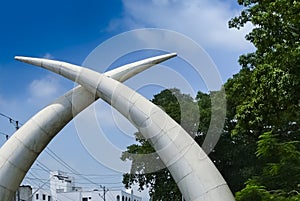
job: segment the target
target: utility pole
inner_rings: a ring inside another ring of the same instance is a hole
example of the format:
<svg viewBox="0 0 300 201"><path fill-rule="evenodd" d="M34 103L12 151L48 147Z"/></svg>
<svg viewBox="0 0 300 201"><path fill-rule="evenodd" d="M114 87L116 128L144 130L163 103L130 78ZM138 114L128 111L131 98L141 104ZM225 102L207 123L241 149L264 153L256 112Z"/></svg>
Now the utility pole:
<svg viewBox="0 0 300 201"><path fill-rule="evenodd" d="M100 188L104 189L103 190L103 197L100 193L99 196L105 201L106 201L106 196L105 198L106 193L110 190L108 189L104 186L100 185Z"/></svg>

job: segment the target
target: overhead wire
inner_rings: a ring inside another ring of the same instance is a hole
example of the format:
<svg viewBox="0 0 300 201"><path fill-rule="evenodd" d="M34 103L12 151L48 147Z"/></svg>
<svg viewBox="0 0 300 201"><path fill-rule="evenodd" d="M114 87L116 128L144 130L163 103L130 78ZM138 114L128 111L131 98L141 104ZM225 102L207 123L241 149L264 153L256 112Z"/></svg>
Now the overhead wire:
<svg viewBox="0 0 300 201"><path fill-rule="evenodd" d="M31 177L27 177L31 182L35 183L37 188L36 189L33 193L32 191L31 197L28 199L31 201L31 198L35 195L33 194L40 192L38 191L43 190L47 192L48 192L52 190L56 191L56 188L50 185L50 180L55 176L53 175L52 177L48 178L42 178L36 177L33 173L29 172L28 173L30 176L31 174ZM65 194L61 194L59 195L65 198L58 199L56 198L57 201L66 201L66 199L70 200L71 201L77 201L73 199L68 197ZM45 171L45 169L43 167L42 169L38 169L44 171ZM50 172L46 170L46 172L48 173ZM36 167L35 169L37 169ZM43 184L40 184L41 183ZM46 187L48 188L45 188Z"/></svg>
<svg viewBox="0 0 300 201"><path fill-rule="evenodd" d="M6 138L7 141L9 137L9 135L3 132L0 132L0 134L5 136Z"/></svg>
<svg viewBox="0 0 300 201"><path fill-rule="evenodd" d="M68 170L73 174L77 176L77 177L81 177L84 180L89 182L84 184L92 184L98 187L102 184L110 185L115 184L120 184L123 182L100 182L102 183L95 182L89 178L87 177L101 177L99 176L108 177L116 177L120 176L120 174L102 175L85 175L80 173L72 167L62 159L53 151L48 147L46 147L45 152L46 153L57 162ZM14 125L16 130L18 130L23 124L19 121L15 120L9 116L2 113L0 113L0 116L2 116L8 119L10 123ZM38 160L36 160L36 165L42 170L48 173L52 172L49 168ZM30 172L28 173L36 178L36 180L43 181L46 179L37 178ZM9 137L9 135L8 134L1 132L0 133L0 134L6 136L7 141ZM43 186L51 179L47 179L43 184L42 186ZM115 187L111 188L115 190ZM117 186L120 187L124 187L122 186ZM26 178L27 177L23 178L26 179Z"/></svg>
<svg viewBox="0 0 300 201"><path fill-rule="evenodd" d="M2 116L8 119L10 123L14 125L17 131L20 127L20 122L16 120L15 120L7 115L6 115L2 113L0 113L0 116Z"/></svg>
<svg viewBox="0 0 300 201"><path fill-rule="evenodd" d="M42 186L41 184L33 193L32 191L32 195L26 200L30 201L28 200L32 199L33 195L41 189L42 189L42 187L48 183L51 179L53 177L49 177L49 179L43 183L42 182Z"/></svg>
<svg viewBox="0 0 300 201"><path fill-rule="evenodd" d="M36 161L36 165L38 166L43 170L48 173L52 172L51 171L48 167L39 161Z"/></svg>
<svg viewBox="0 0 300 201"><path fill-rule="evenodd" d="M15 120L11 117L5 114L1 113L0 112L0 116L4 117L9 120L9 123L14 124L16 130L17 130L23 125L20 121L16 120ZM40 167L40 168L49 173L50 169L38 160L36 160L37 165L41 166ZM1 135L5 135L6 136L6 140L8 140L10 135L6 134L8 133L0 132ZM36 178L37 180L44 181L44 180L34 176L29 170L28 174L30 174ZM24 179L25 181L26 179L26 175ZM33 183L35 183L34 181ZM38 185L39 187L39 184Z"/></svg>
<svg viewBox="0 0 300 201"><path fill-rule="evenodd" d="M49 182L51 179L51 177L47 179L41 178L36 177L34 174L29 171L28 170L28 174L32 176L32 179L31 177L27 177L25 176L24 180L30 180L31 185L32 184L35 184L37 188L32 194L30 198L27 200L31 200L31 199L34 194L45 186L48 186L50 190L51 187L49 183ZM10 123L14 125L16 130L18 130L23 124L16 120L15 120L9 116L2 113L0 113L0 116L4 117L8 119ZM45 165L37 159L36 161L36 165L40 167L40 170L42 170L48 173L52 171ZM10 135L6 134L8 133L0 132L0 134L5 136L7 141L9 139ZM76 201L72 199L63 195L62 196L64 197L68 199L69 200L74 201ZM58 157L53 151L48 148L54 155ZM65 163L65 166L67 166L72 169L69 165ZM55 157L51 157L54 158L55 160ZM43 182L42 183L42 184L39 183ZM46 190L48 189L43 189ZM63 201L65 200L60 200ZM64 162L63 160L62 162Z"/></svg>
<svg viewBox="0 0 300 201"><path fill-rule="evenodd" d="M73 168L63 160L56 154L48 148L46 148L45 151L47 153L55 160L69 170L74 173L85 179L85 180L90 182L90 183L95 185L97 186L100 185L94 182L88 178L79 173L78 171Z"/></svg>

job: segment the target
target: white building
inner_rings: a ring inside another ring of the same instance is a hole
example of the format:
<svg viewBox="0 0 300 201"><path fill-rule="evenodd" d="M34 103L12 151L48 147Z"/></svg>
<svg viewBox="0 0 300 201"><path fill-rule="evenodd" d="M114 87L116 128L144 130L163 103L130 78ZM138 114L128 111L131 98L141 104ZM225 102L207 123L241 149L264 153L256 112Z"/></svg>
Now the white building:
<svg viewBox="0 0 300 201"><path fill-rule="evenodd" d="M49 191L43 190L44 189L33 190L34 194L32 196L32 201L90 201L142 201L142 198L137 196L132 193L128 193L124 191L120 190L117 191L113 190L106 190L104 196L104 191L96 189L91 191L85 191L80 187L75 187L75 178L61 171L54 171L50 173L50 187Z"/></svg>
<svg viewBox="0 0 300 201"><path fill-rule="evenodd" d="M142 198L133 194L133 191L132 193L128 193L124 191L112 191L113 196L115 199L113 200L118 201L142 201Z"/></svg>
<svg viewBox="0 0 300 201"><path fill-rule="evenodd" d="M52 197L50 193L51 192L43 189L34 189L33 187L33 190L32 201L53 201Z"/></svg>
<svg viewBox="0 0 300 201"><path fill-rule="evenodd" d="M74 177L71 176L64 172L60 171L54 171L50 172L50 188L51 196L53 197L53 201L59 200L57 198L57 194L60 193L72 192L77 190L75 187L75 181Z"/></svg>
<svg viewBox="0 0 300 201"><path fill-rule="evenodd" d="M57 201L65 200L84 201L102 201L104 200L103 191L99 191L96 190L92 191L75 191L71 192L59 193L57 195ZM142 201L142 198L132 194L128 193L124 191L120 190L121 191L108 191L105 196L105 200L108 201Z"/></svg>

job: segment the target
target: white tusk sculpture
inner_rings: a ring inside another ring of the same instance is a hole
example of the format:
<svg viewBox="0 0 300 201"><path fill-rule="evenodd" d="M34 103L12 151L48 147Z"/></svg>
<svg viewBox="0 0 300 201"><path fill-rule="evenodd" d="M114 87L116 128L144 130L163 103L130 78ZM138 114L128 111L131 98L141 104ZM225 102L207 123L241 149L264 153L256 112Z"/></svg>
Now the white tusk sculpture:
<svg viewBox="0 0 300 201"><path fill-rule="evenodd" d="M230 201L235 200L225 181L217 169L205 153L187 132L158 107L136 92L121 83L106 76L86 68L70 65L40 65L43 67L78 83L91 92L96 91L97 95L99 96L116 109L136 126L145 138L149 141L171 173L185 199L189 201L203 200L208 201Z"/></svg>
<svg viewBox="0 0 300 201"><path fill-rule="evenodd" d="M59 98L36 114L18 130L11 137L0 149L0 201L11 201L14 196L15 192L18 188L27 172L38 156L59 131L79 113L99 98L95 93L91 93L81 86L77 86ZM171 53L146 59L123 66L105 73L105 75L120 81L124 81L140 72L141 72L154 65L176 56L176 53ZM72 66L76 69L76 66L63 62L54 61L45 59L39 59L23 57L16 57L17 60L27 62L35 65L47 67L56 66Z"/></svg>

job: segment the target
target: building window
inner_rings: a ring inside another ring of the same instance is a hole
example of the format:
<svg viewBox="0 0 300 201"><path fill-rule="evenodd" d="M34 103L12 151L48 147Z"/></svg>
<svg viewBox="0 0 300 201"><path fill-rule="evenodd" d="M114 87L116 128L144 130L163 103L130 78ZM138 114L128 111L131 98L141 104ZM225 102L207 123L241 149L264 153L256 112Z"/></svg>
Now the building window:
<svg viewBox="0 0 300 201"><path fill-rule="evenodd" d="M40 199L39 198L39 194L37 192L36 196L36 200Z"/></svg>
<svg viewBox="0 0 300 201"><path fill-rule="evenodd" d="M88 198L82 198L82 201L88 201Z"/></svg>
<svg viewBox="0 0 300 201"><path fill-rule="evenodd" d="M118 201L120 201L120 196L118 195L117 194L116 199Z"/></svg>
<svg viewBox="0 0 300 201"><path fill-rule="evenodd" d="M44 200L46 200L46 195L44 193L42 196L43 201Z"/></svg>
<svg viewBox="0 0 300 201"><path fill-rule="evenodd" d="M51 196L48 196L48 201L51 201Z"/></svg>
<svg viewBox="0 0 300 201"><path fill-rule="evenodd" d="M122 201L125 201L124 196L122 196Z"/></svg>

